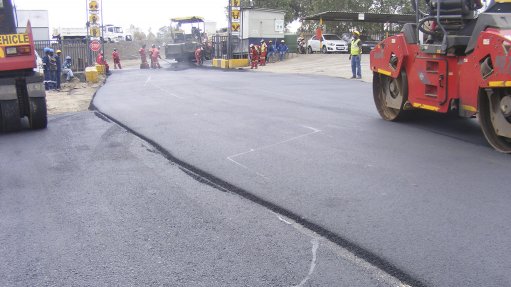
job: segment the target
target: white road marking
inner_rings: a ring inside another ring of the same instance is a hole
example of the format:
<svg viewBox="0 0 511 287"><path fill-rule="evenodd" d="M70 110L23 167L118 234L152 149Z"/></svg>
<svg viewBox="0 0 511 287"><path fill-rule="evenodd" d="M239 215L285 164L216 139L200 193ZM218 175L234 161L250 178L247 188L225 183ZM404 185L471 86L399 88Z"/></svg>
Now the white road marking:
<svg viewBox="0 0 511 287"><path fill-rule="evenodd" d="M312 132L311 132L297 136L284 140L278 142L273 144L271 144L256 148L253 148L245 152L240 153L229 156L226 158L232 161L232 159L240 156L248 154L254 152L266 149L282 144L286 143L305 137L321 132L323 132L321 130L311 127L305 126L301 126L303 127L312 130Z"/></svg>
<svg viewBox="0 0 511 287"><path fill-rule="evenodd" d="M312 127L306 126L301 126L303 127L312 130L311 132L297 136L272 144L264 146L257 148L252 148L248 151L232 155L227 157L226 159L241 167L245 169L250 170L248 167L235 160L234 159L234 158L258 151L270 148L275 146L293 141L313 134L321 132L321 130ZM263 178L267 178L265 175L258 172L256 172L257 175L263 177Z"/></svg>
<svg viewBox="0 0 511 287"><path fill-rule="evenodd" d="M145 82L144 85L145 86L148 84L151 79L151 76L149 76Z"/></svg>
<svg viewBox="0 0 511 287"><path fill-rule="evenodd" d="M295 287L300 287L304 286L311 277L314 272L316 265L317 255L317 251L319 247L319 242L318 238L314 238L311 240L312 246L312 259L308 275L297 285L292 286Z"/></svg>
<svg viewBox="0 0 511 287"><path fill-rule="evenodd" d="M152 85L152 86L166 94L176 98L181 99L183 100L184 98L177 95L168 91L169 90L166 90L154 85Z"/></svg>

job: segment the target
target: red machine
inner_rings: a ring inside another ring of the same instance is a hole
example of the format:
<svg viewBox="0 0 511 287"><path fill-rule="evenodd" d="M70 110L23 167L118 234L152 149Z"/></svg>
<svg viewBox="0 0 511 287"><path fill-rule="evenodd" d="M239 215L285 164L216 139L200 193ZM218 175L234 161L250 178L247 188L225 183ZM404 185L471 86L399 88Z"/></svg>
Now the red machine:
<svg viewBox="0 0 511 287"><path fill-rule="evenodd" d="M490 145L500 152L511 153L511 0L496 0L491 2L485 12L477 14L482 5L480 0L424 0L428 11L423 13L419 8L419 0L411 0L417 14L417 24L405 24L401 33L381 41L370 54L370 65L373 72L373 94L376 107L382 118L391 121L400 120L417 109L423 109L443 113L454 111L462 117L478 117L483 132Z"/></svg>
<svg viewBox="0 0 511 287"><path fill-rule="evenodd" d="M16 33L16 27L11 0L0 0L0 132L8 132L18 130L21 126L21 118L27 116L31 128L36 129L45 128L47 125L47 111L43 78L40 74L34 71L36 67L36 54L30 24L28 24L26 33L20 34Z"/></svg>

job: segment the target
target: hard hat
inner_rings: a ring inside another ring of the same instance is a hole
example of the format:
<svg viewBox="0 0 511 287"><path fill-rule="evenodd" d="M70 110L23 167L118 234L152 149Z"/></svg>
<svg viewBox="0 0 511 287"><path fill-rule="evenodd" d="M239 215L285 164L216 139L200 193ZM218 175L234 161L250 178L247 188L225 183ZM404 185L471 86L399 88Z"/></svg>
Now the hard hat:
<svg viewBox="0 0 511 287"><path fill-rule="evenodd" d="M359 33L356 29L355 31L354 29L353 34L360 36L360 31Z"/></svg>
<svg viewBox="0 0 511 287"><path fill-rule="evenodd" d="M270 43L272 43L272 40L269 40Z"/></svg>
<svg viewBox="0 0 511 287"><path fill-rule="evenodd" d="M251 44L248 46L253 47L254 47L254 44Z"/></svg>
<svg viewBox="0 0 511 287"><path fill-rule="evenodd" d="M49 53L50 52L50 48L49 47L45 47L43 50L44 53Z"/></svg>
<svg viewBox="0 0 511 287"><path fill-rule="evenodd" d="M58 54L63 52L61 50L57 50L56 53Z"/></svg>
<svg viewBox="0 0 511 287"><path fill-rule="evenodd" d="M54 50L50 48L49 51L50 53L54 53Z"/></svg>
<svg viewBox="0 0 511 287"><path fill-rule="evenodd" d="M65 60L66 59L67 60L71 60L71 56L66 56Z"/></svg>
<svg viewBox="0 0 511 287"><path fill-rule="evenodd" d="M281 40L282 43L285 43L285 40Z"/></svg>
<svg viewBox="0 0 511 287"><path fill-rule="evenodd" d="M114 47L113 51L117 51L116 47L115 49Z"/></svg>
<svg viewBox="0 0 511 287"><path fill-rule="evenodd" d="M263 43L264 41L264 39L260 39L262 40L259 42Z"/></svg>

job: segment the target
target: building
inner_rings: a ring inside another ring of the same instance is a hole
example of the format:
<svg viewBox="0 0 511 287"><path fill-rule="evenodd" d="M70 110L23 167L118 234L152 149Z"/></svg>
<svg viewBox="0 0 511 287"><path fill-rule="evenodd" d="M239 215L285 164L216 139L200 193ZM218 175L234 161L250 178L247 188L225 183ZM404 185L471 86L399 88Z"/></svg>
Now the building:
<svg viewBox="0 0 511 287"><path fill-rule="evenodd" d="M244 8L242 11L242 29L240 37L242 45L236 49L239 53L241 48L244 52L248 52L248 48L250 44L259 44L261 39L276 41L279 41L285 37L285 20L284 22L285 11L272 9L260 8Z"/></svg>
<svg viewBox="0 0 511 287"><path fill-rule="evenodd" d="M49 17L47 10L16 10L17 25L17 29L18 33L24 33L26 29L27 23L30 19L34 41L46 40L50 40Z"/></svg>

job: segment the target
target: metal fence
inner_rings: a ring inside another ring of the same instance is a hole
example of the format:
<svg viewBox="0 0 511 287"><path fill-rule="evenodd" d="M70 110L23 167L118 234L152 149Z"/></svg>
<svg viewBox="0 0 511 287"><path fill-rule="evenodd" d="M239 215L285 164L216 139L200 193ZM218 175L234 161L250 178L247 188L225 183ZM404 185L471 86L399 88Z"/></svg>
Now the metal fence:
<svg viewBox="0 0 511 287"><path fill-rule="evenodd" d="M62 53L62 62L67 56L71 56L72 60L72 70L79 72L85 71L85 68L94 64L97 53L91 51L88 46L86 40L46 40L42 41L35 41L35 48L41 58L44 56L43 48L47 47L51 48L56 51L61 49Z"/></svg>

